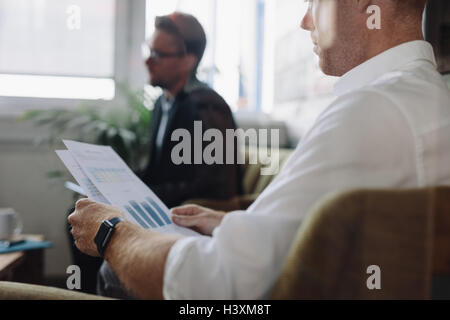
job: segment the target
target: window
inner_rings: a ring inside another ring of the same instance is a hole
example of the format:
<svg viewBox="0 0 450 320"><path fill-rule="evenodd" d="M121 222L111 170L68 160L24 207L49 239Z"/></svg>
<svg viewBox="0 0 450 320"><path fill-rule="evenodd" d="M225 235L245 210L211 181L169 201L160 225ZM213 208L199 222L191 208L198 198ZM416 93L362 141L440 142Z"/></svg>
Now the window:
<svg viewBox="0 0 450 320"><path fill-rule="evenodd" d="M291 137L294 141L299 140L313 124L318 116L333 100L333 86L336 80L334 77L327 76L320 70L318 58L314 53L310 33L300 28L301 21L308 9L308 2L295 0L271 0L275 2L276 21L275 26L276 33L275 37L274 94L274 108L277 119L285 121L290 129Z"/></svg>
<svg viewBox="0 0 450 320"><path fill-rule="evenodd" d="M114 79L115 0L110 0L0 0L0 70L0 96L78 99L113 99L115 90Z"/></svg>

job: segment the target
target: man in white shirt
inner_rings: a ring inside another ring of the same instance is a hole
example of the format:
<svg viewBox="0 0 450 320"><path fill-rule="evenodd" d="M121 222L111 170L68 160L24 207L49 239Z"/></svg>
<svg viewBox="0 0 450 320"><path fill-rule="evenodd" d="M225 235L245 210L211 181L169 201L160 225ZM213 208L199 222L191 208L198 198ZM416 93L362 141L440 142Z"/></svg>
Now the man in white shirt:
<svg viewBox="0 0 450 320"><path fill-rule="evenodd" d="M163 235L144 230L128 222L119 223L106 250L105 257L125 286L141 298L194 299L253 299L268 298L281 269L298 228L311 207L327 193L355 188L409 188L450 184L450 93L436 69L432 47L423 40L421 24L425 0L313 0L302 22L302 28L310 31L322 70L327 74L342 77L336 86L336 99L318 119L314 126L301 142L281 173L246 212L234 212L226 214L194 206L173 209L174 220L177 224L194 228L206 236L187 238ZM118 209L98 204L88 200L81 200L70 219L77 247L91 255L98 255L93 239L101 222L122 215ZM382 15L382 29L367 29L367 9L372 5L379 5ZM331 3L339 4L329 11Z"/></svg>

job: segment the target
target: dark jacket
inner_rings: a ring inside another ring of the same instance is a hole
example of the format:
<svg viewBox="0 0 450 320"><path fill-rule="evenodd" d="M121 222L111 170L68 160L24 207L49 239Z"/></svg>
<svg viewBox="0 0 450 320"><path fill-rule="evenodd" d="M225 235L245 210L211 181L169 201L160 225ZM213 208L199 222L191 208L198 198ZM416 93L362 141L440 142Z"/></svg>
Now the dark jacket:
<svg viewBox="0 0 450 320"><path fill-rule="evenodd" d="M216 92L200 82L194 79L177 95L170 111L163 144L158 153L155 142L161 120L162 112L161 97L157 100L152 117L149 162L141 178L161 199L169 208L180 205L187 200L196 198L225 200L241 193L241 172L240 166L236 164L236 157L233 165L208 165L204 163L200 165L194 165L194 121L202 121L203 133L207 130L212 128L221 130L225 147L226 129L237 129L229 106ZM186 129L191 134L191 164L185 164L177 165L173 163L171 156L173 148L181 141L171 141L172 133L177 129ZM226 150L223 150L223 156L226 161ZM210 143L205 142L202 149ZM237 149L235 143L234 155Z"/></svg>

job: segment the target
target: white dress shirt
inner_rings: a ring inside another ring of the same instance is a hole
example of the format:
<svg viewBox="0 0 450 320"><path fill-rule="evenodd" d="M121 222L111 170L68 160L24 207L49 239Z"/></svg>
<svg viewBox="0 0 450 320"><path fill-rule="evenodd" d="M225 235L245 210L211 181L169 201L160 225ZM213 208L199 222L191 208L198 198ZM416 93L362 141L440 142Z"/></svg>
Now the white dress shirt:
<svg viewBox="0 0 450 320"><path fill-rule="evenodd" d="M165 266L164 285L164 297L168 299L255 299L268 298L282 268L293 240L304 217L315 203L328 193L357 188L416 188L434 185L450 185L450 92L437 71L432 47L426 41L413 41L388 50L353 69L340 79L335 88L336 100L321 114L313 127L300 143L280 174L248 210L229 213L211 237L187 238L179 240L171 249Z"/></svg>

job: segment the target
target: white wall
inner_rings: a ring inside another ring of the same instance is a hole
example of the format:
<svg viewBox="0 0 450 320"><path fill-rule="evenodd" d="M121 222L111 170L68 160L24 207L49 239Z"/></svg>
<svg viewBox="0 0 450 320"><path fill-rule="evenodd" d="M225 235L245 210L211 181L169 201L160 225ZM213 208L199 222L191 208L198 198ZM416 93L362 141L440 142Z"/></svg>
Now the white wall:
<svg viewBox="0 0 450 320"><path fill-rule="evenodd" d="M60 184L53 183L46 177L46 173L53 170L64 169L52 148L45 146L38 147L33 145L33 139L43 133L43 130L38 130L29 123L20 123L13 117L1 117L0 122L0 207L11 207L21 214L24 224L24 233L45 235L46 239L53 242L53 248L46 250L45 258L45 275L50 276L63 275L70 264L70 258L68 242L65 232L66 213L72 203L72 193L68 191Z"/></svg>

